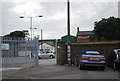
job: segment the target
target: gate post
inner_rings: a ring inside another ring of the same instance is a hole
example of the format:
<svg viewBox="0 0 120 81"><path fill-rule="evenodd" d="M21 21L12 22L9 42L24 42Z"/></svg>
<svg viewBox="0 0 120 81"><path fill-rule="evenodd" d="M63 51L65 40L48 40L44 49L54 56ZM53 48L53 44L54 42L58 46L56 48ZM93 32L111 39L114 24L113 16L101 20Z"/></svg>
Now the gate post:
<svg viewBox="0 0 120 81"><path fill-rule="evenodd" d="M0 71L2 68L2 49L1 51L2 48L2 44L1 46L2 41L2 37L0 35ZM0 72L0 80L2 80L2 72Z"/></svg>

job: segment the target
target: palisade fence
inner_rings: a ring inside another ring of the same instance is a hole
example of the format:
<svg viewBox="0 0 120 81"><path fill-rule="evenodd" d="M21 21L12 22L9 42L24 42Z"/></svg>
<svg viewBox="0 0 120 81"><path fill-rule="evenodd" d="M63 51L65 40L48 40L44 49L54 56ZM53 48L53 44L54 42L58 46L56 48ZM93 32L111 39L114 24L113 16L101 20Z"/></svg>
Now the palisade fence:
<svg viewBox="0 0 120 81"><path fill-rule="evenodd" d="M3 68L12 67L16 67L27 66L31 66L38 65L38 40L39 39L35 38L32 40L26 40L25 38L11 37L0 37L1 39L1 50L2 66Z"/></svg>

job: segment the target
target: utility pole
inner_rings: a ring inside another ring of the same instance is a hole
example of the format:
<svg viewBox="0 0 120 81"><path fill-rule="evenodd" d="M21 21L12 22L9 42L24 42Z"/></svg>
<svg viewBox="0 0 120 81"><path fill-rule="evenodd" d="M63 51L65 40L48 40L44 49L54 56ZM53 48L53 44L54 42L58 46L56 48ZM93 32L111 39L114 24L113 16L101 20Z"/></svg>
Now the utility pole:
<svg viewBox="0 0 120 81"><path fill-rule="evenodd" d="M67 8L68 12L67 11L68 15L68 23L67 21L68 25L68 30L67 28L68 32L68 38L67 42L70 42L70 4L69 0L68 0L67 4Z"/></svg>
<svg viewBox="0 0 120 81"><path fill-rule="evenodd" d="M34 33L37 28L33 28L33 39L35 37L35 33Z"/></svg>
<svg viewBox="0 0 120 81"><path fill-rule="evenodd" d="M67 33L68 31L67 40L67 64L71 65L71 52L70 39L70 2L71 1L67 0L67 18L68 16L67 25Z"/></svg>
<svg viewBox="0 0 120 81"><path fill-rule="evenodd" d="M30 26L31 32L31 41L32 39L32 17L30 17L30 24L31 28Z"/></svg>
<svg viewBox="0 0 120 81"><path fill-rule="evenodd" d="M42 42L43 38L43 30L41 28L41 49L43 49L43 44Z"/></svg>

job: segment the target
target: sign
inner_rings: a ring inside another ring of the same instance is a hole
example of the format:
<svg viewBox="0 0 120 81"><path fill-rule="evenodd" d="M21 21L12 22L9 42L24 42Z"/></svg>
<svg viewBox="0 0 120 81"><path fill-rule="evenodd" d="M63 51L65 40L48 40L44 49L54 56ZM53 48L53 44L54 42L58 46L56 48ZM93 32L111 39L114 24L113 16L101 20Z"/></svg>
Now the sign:
<svg viewBox="0 0 120 81"><path fill-rule="evenodd" d="M9 44L1 44L2 46L1 45L1 50L9 50Z"/></svg>
<svg viewBox="0 0 120 81"><path fill-rule="evenodd" d="M70 52L71 48L69 44L67 47L67 52Z"/></svg>
<svg viewBox="0 0 120 81"><path fill-rule="evenodd" d="M67 45L67 58L68 64L71 64L71 53L70 55L71 51L71 46L69 45Z"/></svg>
<svg viewBox="0 0 120 81"><path fill-rule="evenodd" d="M89 38L91 36L78 36L78 38Z"/></svg>

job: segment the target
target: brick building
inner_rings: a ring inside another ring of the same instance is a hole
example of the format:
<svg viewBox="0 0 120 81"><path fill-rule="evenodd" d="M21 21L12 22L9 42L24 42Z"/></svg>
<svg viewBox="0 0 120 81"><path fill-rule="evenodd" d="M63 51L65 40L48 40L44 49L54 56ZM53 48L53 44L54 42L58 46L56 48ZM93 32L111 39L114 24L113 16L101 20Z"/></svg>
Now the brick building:
<svg viewBox="0 0 120 81"><path fill-rule="evenodd" d="M85 43L86 42L90 42L90 37L95 35L94 34L92 31L79 31L79 26L77 29L77 33L76 38L77 36L77 42Z"/></svg>

